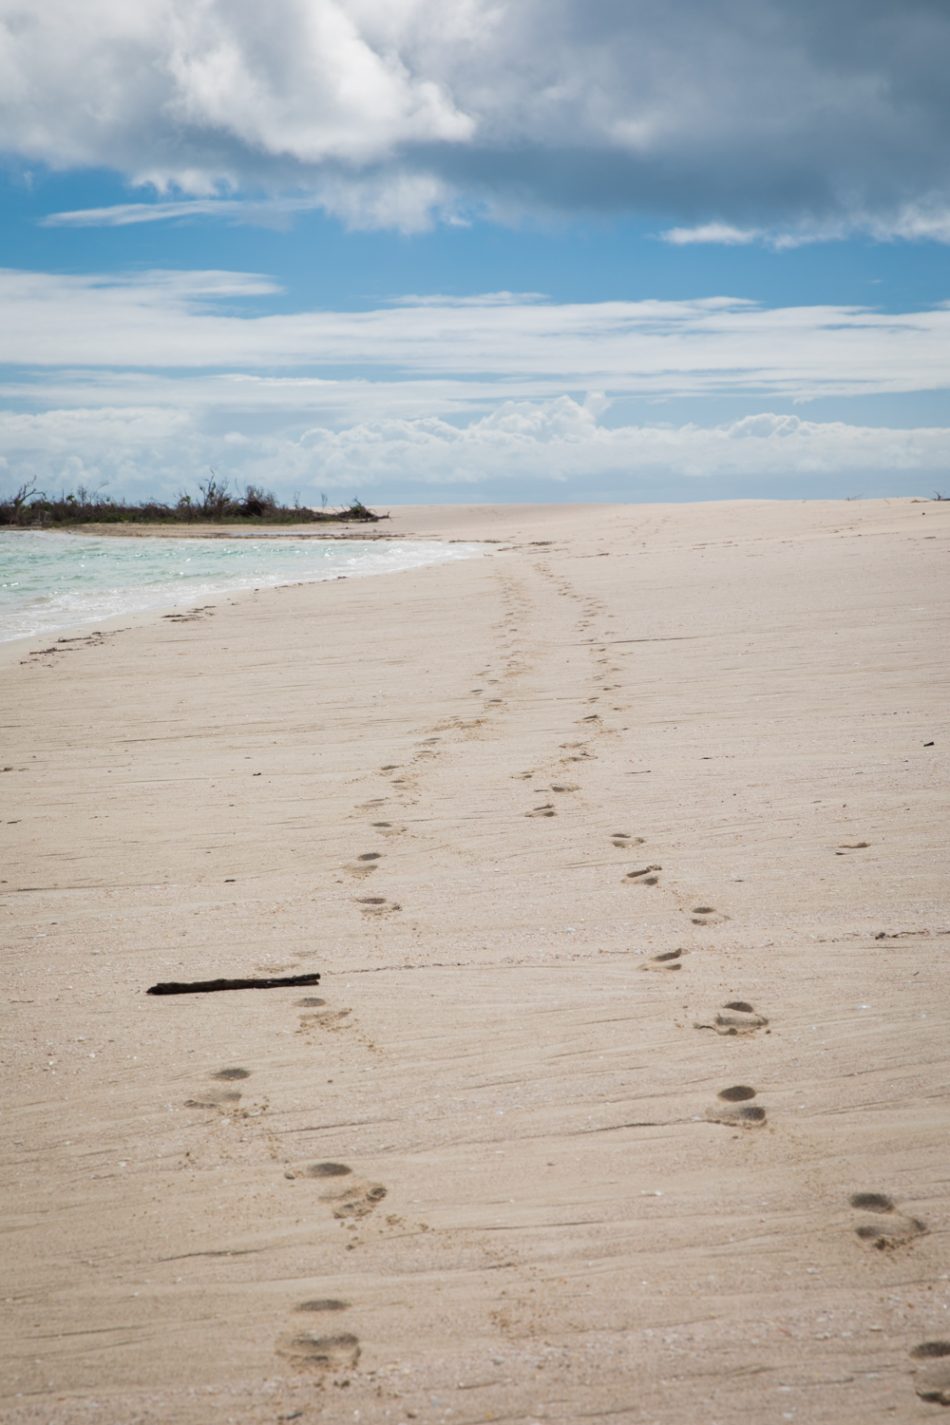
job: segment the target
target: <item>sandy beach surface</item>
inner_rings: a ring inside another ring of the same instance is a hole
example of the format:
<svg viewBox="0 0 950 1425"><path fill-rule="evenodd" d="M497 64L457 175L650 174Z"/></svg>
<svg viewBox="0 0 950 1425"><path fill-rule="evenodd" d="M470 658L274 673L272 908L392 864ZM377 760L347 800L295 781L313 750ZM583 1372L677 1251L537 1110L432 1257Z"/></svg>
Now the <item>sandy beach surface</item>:
<svg viewBox="0 0 950 1425"><path fill-rule="evenodd" d="M8 1422L530 1422L608 1420L680 1425L946 1420L950 1343L950 888L947 838L950 502L892 501L668 506L398 509L384 533L485 541L483 556L419 571L224 597L199 612L2 650L1 871L5 951L2 1416ZM150 998L155 981L315 973L319 987Z"/></svg>

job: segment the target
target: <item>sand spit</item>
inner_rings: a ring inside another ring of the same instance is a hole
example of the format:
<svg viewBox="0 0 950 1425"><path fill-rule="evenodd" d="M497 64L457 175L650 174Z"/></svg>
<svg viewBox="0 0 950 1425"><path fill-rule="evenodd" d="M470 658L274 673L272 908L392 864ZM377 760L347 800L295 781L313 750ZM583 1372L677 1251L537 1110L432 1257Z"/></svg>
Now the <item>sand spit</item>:
<svg viewBox="0 0 950 1425"><path fill-rule="evenodd" d="M243 594L179 619L143 618L130 629L2 650L1 867L6 964L2 1419L80 1425L447 1421L809 1424L940 1419L950 1396L950 1217L947 1089L950 1072L950 890L947 843L950 503L894 502L395 510L386 533L492 541L490 557L388 576ZM318 987L147 997L154 982L314 974Z"/></svg>

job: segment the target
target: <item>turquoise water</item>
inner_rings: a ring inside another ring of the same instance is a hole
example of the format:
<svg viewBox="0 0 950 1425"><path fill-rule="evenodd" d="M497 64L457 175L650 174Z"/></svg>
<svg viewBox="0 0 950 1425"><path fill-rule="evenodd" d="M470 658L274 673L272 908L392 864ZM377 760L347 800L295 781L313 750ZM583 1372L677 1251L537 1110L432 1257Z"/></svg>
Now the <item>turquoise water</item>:
<svg viewBox="0 0 950 1425"><path fill-rule="evenodd" d="M420 541L332 541L310 538L152 538L95 537L39 531L0 531L0 642L56 632L118 616L171 608L237 590L401 571L481 553L479 546Z"/></svg>

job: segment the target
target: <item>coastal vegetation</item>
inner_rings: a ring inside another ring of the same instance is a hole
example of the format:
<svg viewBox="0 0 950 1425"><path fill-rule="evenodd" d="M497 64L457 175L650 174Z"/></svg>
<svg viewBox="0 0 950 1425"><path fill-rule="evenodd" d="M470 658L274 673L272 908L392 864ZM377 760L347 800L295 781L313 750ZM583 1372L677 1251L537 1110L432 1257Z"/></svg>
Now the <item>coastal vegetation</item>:
<svg viewBox="0 0 950 1425"><path fill-rule="evenodd" d="M345 507L329 507L324 495L320 509L302 505L295 499L292 506L283 505L271 491L249 484L242 495L230 488L229 482L213 473L199 487L196 496L184 491L172 505L155 499L136 503L109 497L81 486L74 492L52 496L25 482L13 494L0 496L0 526L28 528L58 528L88 524L241 522L252 525L347 522L376 522L382 517L355 498Z"/></svg>

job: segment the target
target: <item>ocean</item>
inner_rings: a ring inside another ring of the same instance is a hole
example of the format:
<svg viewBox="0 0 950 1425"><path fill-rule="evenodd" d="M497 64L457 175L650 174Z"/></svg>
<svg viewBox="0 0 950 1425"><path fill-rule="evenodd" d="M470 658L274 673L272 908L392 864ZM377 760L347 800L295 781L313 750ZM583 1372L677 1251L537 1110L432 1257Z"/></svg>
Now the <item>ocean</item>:
<svg viewBox="0 0 950 1425"><path fill-rule="evenodd" d="M0 531L0 642L50 634L120 616L179 607L239 590L396 572L481 554L480 546L419 540L332 540L267 535L218 538L100 537L45 531Z"/></svg>

